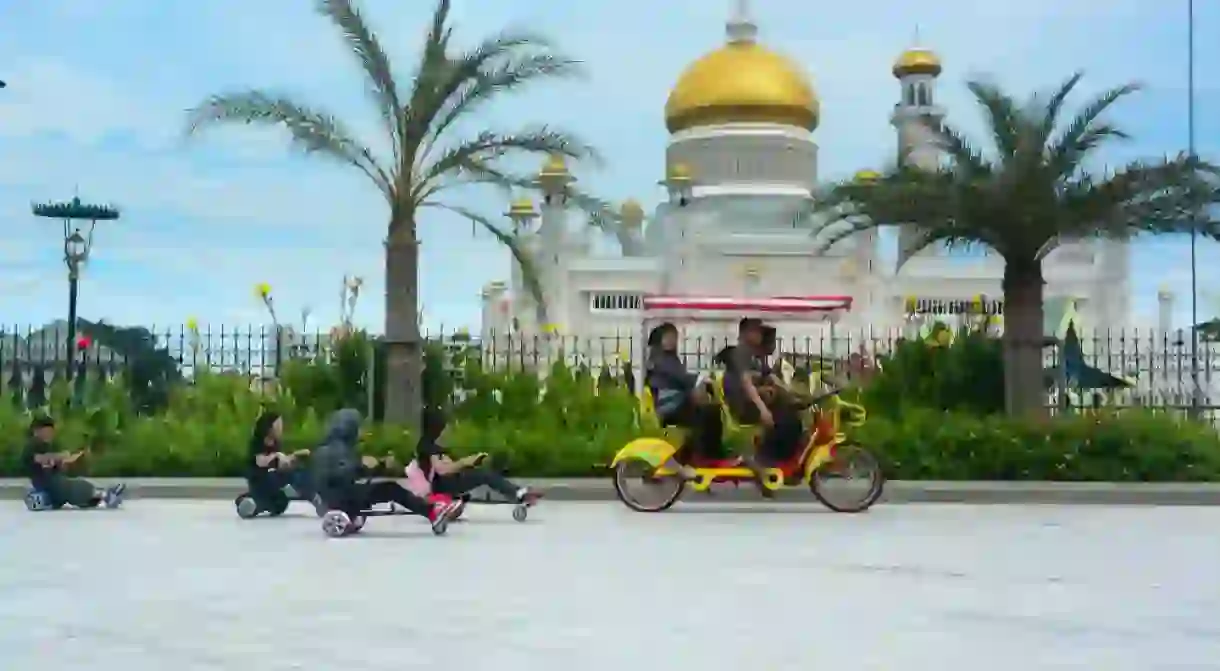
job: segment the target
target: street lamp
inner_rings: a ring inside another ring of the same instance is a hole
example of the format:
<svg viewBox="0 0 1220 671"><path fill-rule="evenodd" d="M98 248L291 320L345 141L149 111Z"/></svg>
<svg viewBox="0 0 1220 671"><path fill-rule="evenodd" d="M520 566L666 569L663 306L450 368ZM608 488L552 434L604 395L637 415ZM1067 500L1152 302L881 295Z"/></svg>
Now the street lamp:
<svg viewBox="0 0 1220 671"><path fill-rule="evenodd" d="M1190 255L1191 307L1191 359L1192 395L1191 412L1193 417L1198 417L1202 391L1199 378L1199 333L1197 260L1198 234L1198 214L1192 210L1191 215ZM1187 129L1188 154L1193 158L1196 151L1195 88L1195 21L1194 0L1187 0Z"/></svg>
<svg viewBox="0 0 1220 671"><path fill-rule="evenodd" d="M94 229L98 221L110 221L119 219L120 213L118 209L111 206L84 203L77 197L65 202L37 204L32 206L32 213L38 217L62 220L64 261L68 271L69 287L67 349L67 378L72 379L75 373L77 341L76 337L78 288L80 272L88 260L91 251ZM89 221L87 231L83 234L76 221Z"/></svg>
<svg viewBox="0 0 1220 671"><path fill-rule="evenodd" d="M81 234L78 228L65 240L64 248L65 260L71 274L77 274L80 267L87 259L89 251L89 243Z"/></svg>

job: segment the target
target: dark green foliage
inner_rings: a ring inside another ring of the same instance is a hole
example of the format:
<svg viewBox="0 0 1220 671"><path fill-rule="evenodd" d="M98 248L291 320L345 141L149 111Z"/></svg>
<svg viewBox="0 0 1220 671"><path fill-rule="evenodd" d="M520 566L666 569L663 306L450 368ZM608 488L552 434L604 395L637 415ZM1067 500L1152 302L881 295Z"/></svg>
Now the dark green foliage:
<svg viewBox="0 0 1220 671"><path fill-rule="evenodd" d="M1164 413L1135 410L1113 413L1070 415L1054 419L1022 420L996 415L981 417L965 413L913 408L896 417L871 415L867 424L854 432L854 437L881 456L889 478L917 480L1022 480L1131 482L1146 481L1220 481L1220 438L1213 427Z"/></svg>
<svg viewBox="0 0 1220 671"><path fill-rule="evenodd" d="M168 402L171 388L182 381L178 360L171 356L166 348L157 347L155 336L143 327L116 327L101 321L97 322L79 320L79 330L91 339L95 345L112 353L116 360L116 369L121 371L121 379L128 389L132 403L137 411L146 413L161 410Z"/></svg>
<svg viewBox="0 0 1220 671"><path fill-rule="evenodd" d="M337 339L329 356L313 360L297 359L285 363L281 380L285 390L301 404L320 414L325 414L343 407L358 408L379 422L384 416L386 368L385 345L381 338L369 336L366 332L357 331L344 338ZM423 397L429 406L449 407L455 391L455 371L463 370L468 359L477 362L477 347L456 342L449 346L437 341L426 341L424 349ZM370 413L370 386L372 393Z"/></svg>
<svg viewBox="0 0 1220 671"><path fill-rule="evenodd" d="M899 341L890 355L881 359L880 369L863 390L863 401L873 415L899 416L911 408L933 408L984 415L1004 412L1003 359L1001 341L982 329L965 327L954 333L950 343L944 344L938 338L940 331L936 331L928 338Z"/></svg>

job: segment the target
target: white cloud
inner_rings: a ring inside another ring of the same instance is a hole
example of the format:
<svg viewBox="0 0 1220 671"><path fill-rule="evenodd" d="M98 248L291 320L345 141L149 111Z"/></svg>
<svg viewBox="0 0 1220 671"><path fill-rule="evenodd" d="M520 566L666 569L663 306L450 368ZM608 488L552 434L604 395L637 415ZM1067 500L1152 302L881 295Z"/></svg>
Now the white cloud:
<svg viewBox="0 0 1220 671"><path fill-rule="evenodd" d="M55 60L24 60L9 68L4 77L14 84L0 95L0 137L27 137L42 134L61 136L78 145L93 145L117 134L127 135L141 144L154 146L162 144L177 131L168 123L168 115L157 107L157 98L145 99L142 91L132 91L121 83L118 76L86 69L83 64L70 64Z"/></svg>

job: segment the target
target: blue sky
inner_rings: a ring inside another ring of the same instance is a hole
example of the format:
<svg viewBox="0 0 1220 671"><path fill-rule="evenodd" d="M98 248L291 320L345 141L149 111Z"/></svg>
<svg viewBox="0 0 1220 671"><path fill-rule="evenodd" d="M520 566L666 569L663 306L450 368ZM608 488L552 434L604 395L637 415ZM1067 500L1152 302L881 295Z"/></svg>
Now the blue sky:
<svg viewBox="0 0 1220 671"><path fill-rule="evenodd" d="M142 0L43 0L3 3L4 34L0 50L0 141L0 323L44 322L63 315L67 295L56 224L31 217L30 202L80 196L122 206L123 219L98 231L94 259L82 284L82 316L122 323L179 323L191 316L204 323L246 324L264 321L251 287L268 281L285 317L311 306L316 324L327 326L337 317L340 277L349 272L367 279L357 319L374 326L382 320L382 246L386 211L377 194L350 171L289 153L277 132L235 129L187 143L180 137L184 111L210 93L233 88L266 87L300 96L348 118L376 145L376 118L365 101L358 71L329 23L313 14L309 0L210 0L193 4ZM1149 89L1120 108L1115 118L1136 137L1108 160L1180 151L1186 144L1185 0L1002 0L919 3L897 0L832 3L789 0L754 0L762 40L805 64L822 99L820 171L825 178L840 177L893 156L894 136L887 117L898 91L888 69L897 53L911 44L914 30L945 59L941 98L955 121L972 129L977 118L961 85L969 75L988 74L1015 91L1045 88L1084 68L1089 92L1133 79ZM487 122L498 127L545 121L576 131L604 151L606 166L578 173L586 187L607 198L658 202L665 138L661 107L683 66L721 42L729 0L588 0L576 3L455 0L460 36L470 41L511 23L544 30L589 68L586 80L542 87L493 107ZM428 325L476 325L481 284L508 276L508 260L487 237L472 237L469 225L438 215L423 221L423 302ZM1187 245L1182 239L1140 242L1133 258L1137 311L1150 315L1157 286L1189 292ZM432 3L421 0L365 0L365 6L390 53L407 71ZM1198 148L1208 157L1220 160L1220 42L1198 40ZM1209 292L1220 278L1217 247L1207 242L1201 246L1201 287ZM1220 3L1199 2L1197 35L1220 35ZM489 198L472 204L489 213L502 212L505 204ZM1204 294L1200 312L1210 316L1220 297Z"/></svg>

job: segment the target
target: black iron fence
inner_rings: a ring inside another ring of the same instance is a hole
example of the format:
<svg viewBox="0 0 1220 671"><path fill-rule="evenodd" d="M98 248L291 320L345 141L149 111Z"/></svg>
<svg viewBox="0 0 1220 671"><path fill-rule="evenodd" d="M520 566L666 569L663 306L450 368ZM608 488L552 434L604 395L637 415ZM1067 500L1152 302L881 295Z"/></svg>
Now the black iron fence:
<svg viewBox="0 0 1220 671"><path fill-rule="evenodd" d="M263 379L274 378L284 362L295 359L327 361L338 333L333 330L305 330L273 326L203 327L187 324L158 327L117 328L104 324L80 323L77 359L69 370L66 321L48 325L0 327L0 389L41 396L55 380L70 377L109 376L135 370L145 377L173 376L189 379L200 371L227 372ZM1095 370L1127 380L1128 387L1104 391L1106 404L1186 408L1195 404L1211 408L1220 397L1220 344L1202 343L1197 359L1193 358L1189 331L1115 330L1084 332L1069 355ZM424 333L428 342L466 351L488 368L544 371L557 361L598 369L619 370L643 354L639 334L630 333L584 336L489 334L481 338L458 330ZM913 337L909 332L841 329L819 337L782 338L777 341L777 353L796 370L827 369L850 375L892 351L899 341ZM715 368L714 357L732 341L722 337L688 337L681 342L680 353L692 371L709 372ZM1061 344L1045 348L1044 365L1048 370L1062 367L1064 349ZM1092 391L1089 401L1074 397L1073 404L1097 402Z"/></svg>

